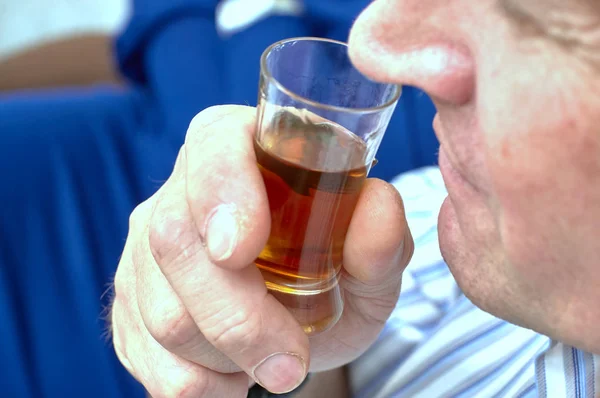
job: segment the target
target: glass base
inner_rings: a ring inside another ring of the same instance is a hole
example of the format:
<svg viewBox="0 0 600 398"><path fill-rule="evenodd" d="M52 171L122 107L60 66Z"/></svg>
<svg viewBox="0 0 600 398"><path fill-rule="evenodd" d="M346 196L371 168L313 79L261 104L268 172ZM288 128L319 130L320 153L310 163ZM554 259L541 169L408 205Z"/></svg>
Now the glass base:
<svg viewBox="0 0 600 398"><path fill-rule="evenodd" d="M289 310L299 323L307 335L313 336L331 329L339 320L343 311L343 292L339 285L339 274L329 280L309 282L305 280L301 280L267 270L259 266L267 287L272 295Z"/></svg>

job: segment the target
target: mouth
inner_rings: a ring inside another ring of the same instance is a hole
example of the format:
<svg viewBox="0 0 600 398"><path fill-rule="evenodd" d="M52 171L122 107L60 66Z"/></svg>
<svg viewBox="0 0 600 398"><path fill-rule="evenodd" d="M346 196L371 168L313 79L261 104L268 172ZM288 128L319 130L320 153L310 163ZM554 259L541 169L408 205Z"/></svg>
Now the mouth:
<svg viewBox="0 0 600 398"><path fill-rule="evenodd" d="M457 186L464 185L467 183L465 179L451 163L444 147L440 147L438 158L438 162L441 173L447 189L450 194Z"/></svg>
<svg viewBox="0 0 600 398"><path fill-rule="evenodd" d="M452 161L451 154L449 154L444 143L444 128L437 113L433 122L433 127L440 144L438 159L438 164L447 189L449 193L454 190L462 186L470 185L469 183Z"/></svg>

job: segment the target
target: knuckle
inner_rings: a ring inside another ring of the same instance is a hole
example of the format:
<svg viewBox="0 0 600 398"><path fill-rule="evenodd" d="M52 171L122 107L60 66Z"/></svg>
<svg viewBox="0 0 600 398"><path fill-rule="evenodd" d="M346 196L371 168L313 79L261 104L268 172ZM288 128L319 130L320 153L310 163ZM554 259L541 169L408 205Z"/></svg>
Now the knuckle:
<svg viewBox="0 0 600 398"><path fill-rule="evenodd" d="M124 282L123 271L121 266L119 266L116 272L114 282L114 297L113 310L118 298L119 299L123 299L125 296L124 294L126 290L126 285Z"/></svg>
<svg viewBox="0 0 600 398"><path fill-rule="evenodd" d="M229 106L217 105L205 109L193 117L190 123L185 141L186 145L190 142L200 139L204 136L203 132L207 127L217 123L233 112L233 108Z"/></svg>
<svg viewBox="0 0 600 398"><path fill-rule="evenodd" d="M128 371L129 373L133 373L133 370L125 354L125 352L123 348L119 338L114 338L113 341L113 347L116 355L118 359L121 363Z"/></svg>
<svg viewBox="0 0 600 398"><path fill-rule="evenodd" d="M120 309L119 305L119 301L115 300L111 309L110 321L109 326L113 345L119 357L124 356L123 344L122 337L120 331L120 322L118 312Z"/></svg>
<svg viewBox="0 0 600 398"><path fill-rule="evenodd" d="M129 360L128 360L124 350L121 343L116 341L118 341L119 340L115 340L113 344L113 347L118 360L123 366L131 375L135 375L135 371Z"/></svg>
<svg viewBox="0 0 600 398"><path fill-rule="evenodd" d="M214 139L221 143L227 143L229 139L224 139L222 134L215 134L209 133L209 130L213 130L225 128L231 129L233 126L242 128L244 131L254 125L256 109L251 107L238 105L219 105L207 108L196 115L191 121L185 138L186 148L191 147L196 148L205 140L210 140Z"/></svg>
<svg viewBox="0 0 600 398"><path fill-rule="evenodd" d="M114 316L114 307L118 302L122 302L126 307L130 301L131 296L134 283L131 279L131 275L127 271L127 266L122 262L119 266L116 272L114 282L114 293L113 314Z"/></svg>
<svg viewBox="0 0 600 398"><path fill-rule="evenodd" d="M209 377L207 375L191 369L192 364L187 372L181 372L175 380L168 378L164 381L167 383L162 383L160 391L154 394L153 397L158 398L187 398L210 397L214 389Z"/></svg>
<svg viewBox="0 0 600 398"><path fill-rule="evenodd" d="M198 378L191 383L182 386L174 391L172 397L179 398L187 398L208 397L210 393L210 384L206 378Z"/></svg>
<svg viewBox="0 0 600 398"><path fill-rule="evenodd" d="M263 340L264 330L262 317L257 311L239 310L232 314L227 314L228 311L223 311L215 315L213 325L203 328L203 333L207 340L219 350L230 353L235 352L240 352L251 347L259 346Z"/></svg>
<svg viewBox="0 0 600 398"><path fill-rule="evenodd" d="M194 251L192 250L199 238L195 225L188 217L165 209L166 211L156 210L157 216L152 218L149 224L148 235L150 250L157 264L161 267L182 256L191 256Z"/></svg>
<svg viewBox="0 0 600 398"><path fill-rule="evenodd" d="M129 218L129 225L130 235L135 232L140 230L144 228L150 216L151 212L151 201L149 200L141 203L135 207L131 214Z"/></svg>
<svg viewBox="0 0 600 398"><path fill-rule="evenodd" d="M186 308L182 304L174 305L170 305L166 306L160 305L153 309L147 314L142 312L144 323L148 331L153 338L167 350L172 351L187 344L200 334L197 327Z"/></svg>
<svg viewBox="0 0 600 398"><path fill-rule="evenodd" d="M126 322L121 322L122 317L125 310L122 307L120 300L115 300L112 307L110 324L113 348L118 359L130 374L137 379L138 377L134 367L130 361L127 353L127 349L124 334L127 331L122 329L126 324Z"/></svg>
<svg viewBox="0 0 600 398"><path fill-rule="evenodd" d="M233 105L215 105L207 108L195 115L190 123L189 130L192 131L198 131L214 123L219 121L235 112L244 107Z"/></svg>
<svg viewBox="0 0 600 398"><path fill-rule="evenodd" d="M195 377L186 385L182 388L175 392L174 396L178 398L187 398L208 397L210 393L211 389L211 384L208 377Z"/></svg>

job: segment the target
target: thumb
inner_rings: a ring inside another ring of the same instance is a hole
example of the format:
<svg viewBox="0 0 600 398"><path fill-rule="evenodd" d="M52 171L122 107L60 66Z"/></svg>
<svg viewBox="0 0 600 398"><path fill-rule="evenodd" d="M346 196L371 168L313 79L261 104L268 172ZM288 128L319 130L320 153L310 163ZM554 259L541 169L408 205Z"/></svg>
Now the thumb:
<svg viewBox="0 0 600 398"><path fill-rule="evenodd" d="M311 340L311 367L312 371L332 369L351 362L361 354L376 340L389 316L396 306L400 290L402 274L413 254L414 244L406 221L403 203L399 193L392 185L380 180L368 179L361 192L344 244L344 269L340 283L344 291L344 311L340 320L327 335L317 336Z"/></svg>
<svg viewBox="0 0 600 398"><path fill-rule="evenodd" d="M383 325L396 304L400 290L401 277L414 252L414 243L406 220L402 198L393 186L381 180L369 179L362 192L358 203L346 238L344 250L344 267L346 271L344 283L348 312L347 316L357 316L361 319Z"/></svg>

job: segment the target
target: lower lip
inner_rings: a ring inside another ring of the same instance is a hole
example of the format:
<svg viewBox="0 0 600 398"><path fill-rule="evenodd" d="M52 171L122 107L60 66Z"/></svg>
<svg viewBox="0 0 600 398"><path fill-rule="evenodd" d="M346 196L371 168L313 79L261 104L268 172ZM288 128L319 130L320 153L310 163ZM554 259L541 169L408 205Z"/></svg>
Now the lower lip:
<svg viewBox="0 0 600 398"><path fill-rule="evenodd" d="M465 189L467 183L465 180L452 165L449 161L444 149L440 148L438 161L440 169L448 195L445 199L440 209L438 217L438 230L440 241L441 249L444 250L444 242L448 242L448 239L452 239L453 233L456 229L457 221L456 209L453 200L462 200L465 195L461 195Z"/></svg>
<svg viewBox="0 0 600 398"><path fill-rule="evenodd" d="M441 143L439 151L438 164L447 189L449 193L459 187L464 187L469 184L468 182L452 164L450 161L444 148L443 139L444 134L443 127L440 120L439 114L436 114L433 123L433 127L438 139Z"/></svg>

